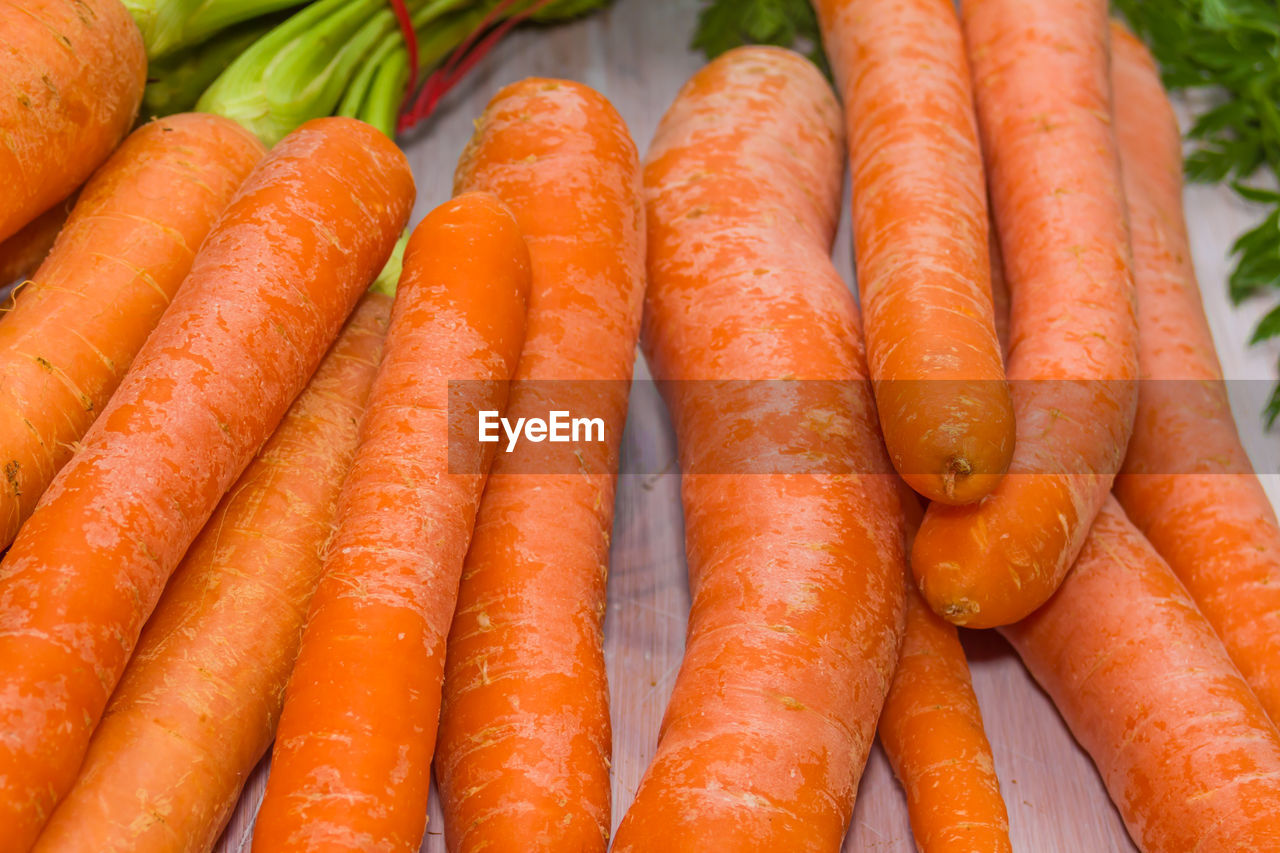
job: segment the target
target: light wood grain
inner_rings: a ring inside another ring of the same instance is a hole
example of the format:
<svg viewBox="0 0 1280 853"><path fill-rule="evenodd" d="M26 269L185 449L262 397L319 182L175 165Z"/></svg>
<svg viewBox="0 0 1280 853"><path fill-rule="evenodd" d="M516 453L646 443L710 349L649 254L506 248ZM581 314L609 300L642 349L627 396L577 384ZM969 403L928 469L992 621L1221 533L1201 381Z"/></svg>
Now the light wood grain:
<svg viewBox="0 0 1280 853"><path fill-rule="evenodd" d="M625 435L612 551L606 641L614 724L614 825L630 802L653 750L658 728L681 658L688 607L679 488L670 423L651 385L637 384ZM434 120L404 140L419 183L414 222L450 195L454 164L485 101L502 85L529 75L568 77L599 88L619 108L643 152L659 119L680 86L702 63L686 46L693 29L697 0L620 0L611 10L566 27L515 34L448 97ZM1091 762L1073 741L1052 706L998 635L965 632L965 640L1009 812L1015 850L1031 853L1104 853L1134 850ZM1188 190L1195 255L1211 323L1228 378L1251 381L1233 384L1233 402L1247 445L1275 503L1280 496L1280 441L1263 431L1258 415L1280 348L1245 348L1252 325L1266 310L1262 300L1234 311L1225 298L1226 248L1257 212L1219 188L1195 187ZM865 773L845 851L913 851L903 797L878 747ZM265 781L266 761L249 780L239 808L219 848L224 853L248 849L252 820ZM847 207L834 255L847 281L852 281ZM423 851L444 851L438 807L434 804ZM636 375L648 376L642 361Z"/></svg>

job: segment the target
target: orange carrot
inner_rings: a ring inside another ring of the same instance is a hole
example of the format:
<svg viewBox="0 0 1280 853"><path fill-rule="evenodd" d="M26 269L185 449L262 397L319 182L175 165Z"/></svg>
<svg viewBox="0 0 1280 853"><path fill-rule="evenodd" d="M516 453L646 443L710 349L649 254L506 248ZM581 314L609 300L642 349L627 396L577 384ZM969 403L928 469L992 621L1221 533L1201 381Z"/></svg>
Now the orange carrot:
<svg viewBox="0 0 1280 853"><path fill-rule="evenodd" d="M993 321L988 253L986 188L964 43L953 0L821 0L814 5L844 101L853 179L853 236L869 366L885 440L893 465L912 487L930 499L948 504L968 504L991 492L1007 469L1014 449L1014 412Z"/></svg>
<svg viewBox="0 0 1280 853"><path fill-rule="evenodd" d="M546 417L552 408L603 421L603 441L577 443L578 467L539 467L548 445L524 443L495 461L476 523L449 640L436 767L449 849L604 851L610 826L609 771L611 741L603 644L605 593L616 475L643 297L644 230L641 179L636 149L621 118L602 96L580 83L530 78L506 87L490 101L461 160L455 180L458 189L492 191L511 207L529 244L532 274L528 329L507 418Z"/></svg>
<svg viewBox="0 0 1280 853"><path fill-rule="evenodd" d="M906 794L912 829L919 849L925 853L1011 851L1007 814L964 651L954 626L934 614L911 587L907 594L906 625L902 650L879 723L879 735L887 757Z"/></svg>
<svg viewBox="0 0 1280 853"><path fill-rule="evenodd" d="M1135 430L1115 492L1126 511L1186 586L1274 721L1280 721L1280 530L1274 510L1254 473L1237 433L1196 280L1182 208L1181 142L1176 119L1146 48L1117 23L1112 36L1112 74L1119 141L1132 230L1138 292L1140 361L1142 377Z"/></svg>
<svg viewBox="0 0 1280 853"><path fill-rule="evenodd" d="M841 200L842 154L839 105L820 73L797 54L774 48L742 48L722 55L687 82L662 120L646 160L650 284L643 340L649 364L664 388L678 438L692 603L685 656L661 728L656 754L618 831L614 851L832 851L842 844L897 654L903 623L905 559L897 480L890 472L867 379L856 304L828 258ZM763 380L787 380L788 417L778 417ZM822 461L819 472L764 473L797 457Z"/></svg>
<svg viewBox="0 0 1280 853"><path fill-rule="evenodd" d="M0 329L0 457L5 479L0 486L0 549L9 544L58 470L70 459L75 446L105 405L192 266L194 255L216 219L265 150L254 136L229 119L189 113L152 122L130 136L88 183L51 253L25 286Z"/></svg>
<svg viewBox="0 0 1280 853"><path fill-rule="evenodd" d="M522 346L530 272L528 251L512 214L493 195L462 195L429 213L409 239L382 366L375 381L352 470L341 492L336 532L308 620L295 670L289 681L267 789L255 827L255 850L419 851L426 823L430 768L439 715L446 641L466 552L495 445L480 443L475 432L459 433L465 411L502 410ZM470 382L465 404L449 391L453 380Z"/></svg>
<svg viewBox="0 0 1280 853"><path fill-rule="evenodd" d="M7 284L14 283L27 276L44 261L66 221L75 203L74 195L54 205L0 244L0 288ZM11 308L0 302L0 318Z"/></svg>
<svg viewBox="0 0 1280 853"><path fill-rule="evenodd" d="M1004 275L1003 264L998 238L993 227L990 233L989 245L991 290L996 334L1000 343L1001 351L1007 358L1010 342L1010 296L1007 282Z"/></svg>
<svg viewBox="0 0 1280 853"><path fill-rule="evenodd" d="M308 385L260 453L221 502L167 585L93 737L75 785L54 812L34 847L36 853L95 851L99 853L176 853L212 850L236 803L245 780L270 743L300 639L307 605L318 579L341 484L356 448L357 427L379 360L391 302L387 295L367 294Z"/></svg>
<svg viewBox="0 0 1280 853"><path fill-rule="evenodd" d="M76 456L56 477L0 565L0 733L0 851L25 851L74 779L92 732L169 575L220 500L303 388L354 304L385 261L410 212L413 184L405 157L383 134L353 119L323 119L309 122L281 143L255 168L205 241L186 280Z"/></svg>
<svg viewBox="0 0 1280 853"><path fill-rule="evenodd" d="M1071 572L1053 598L1024 622L1002 629L1031 672L1053 700L1077 740L1091 755L1137 846L1146 853L1228 853L1280 849L1280 735L1182 585L1116 503L1108 497Z"/></svg>
<svg viewBox="0 0 1280 853"><path fill-rule="evenodd" d="M1051 596L1081 548L1091 522L1110 489L1128 441L1136 405L1137 337L1128 230L1110 113L1107 10L1105 0L968 0L962 9L995 218L1011 299L1009 373L1017 422L1017 443L1008 476L981 503L967 507L930 506L914 546L911 563L923 594L933 610L956 624L986 628L1017 621Z"/></svg>
<svg viewBox="0 0 1280 853"><path fill-rule="evenodd" d="M6 89L0 103L0 242L74 191L112 152L132 127L142 96L146 78L146 55L140 32L120 0L0 0L0 77Z"/></svg>

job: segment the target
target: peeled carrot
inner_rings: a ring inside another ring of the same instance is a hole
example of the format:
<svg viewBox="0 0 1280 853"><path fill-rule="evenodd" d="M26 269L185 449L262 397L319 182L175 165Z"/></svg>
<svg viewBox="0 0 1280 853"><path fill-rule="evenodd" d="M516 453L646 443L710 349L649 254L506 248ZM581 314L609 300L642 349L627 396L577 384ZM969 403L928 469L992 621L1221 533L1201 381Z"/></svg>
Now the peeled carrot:
<svg viewBox="0 0 1280 853"><path fill-rule="evenodd" d="M614 851L831 851L842 844L897 654L903 625L904 541L895 476L868 472L892 471L878 433L855 302L828 258L840 202L843 157L839 106L820 72L797 54L774 48L742 48L722 55L688 81L659 125L644 168L650 234L644 351L672 411L678 441L692 602L685 655L660 731L656 754L618 831ZM773 380L785 380L787 416L778 417ZM792 473L771 473L799 456L815 467Z"/></svg>
<svg viewBox="0 0 1280 853"><path fill-rule="evenodd" d="M1017 443L1008 476L981 503L968 507L930 506L912 551L912 566L923 594L933 610L956 624L988 628L1022 619L1053 594L1081 547L1091 522L1110 489L1130 435L1137 398L1137 334L1128 230L1110 111L1107 10L1105 0L969 0L963 6L965 37L974 75L977 106L994 214L1011 298L1009 370L1017 423Z"/></svg>
<svg viewBox="0 0 1280 853"><path fill-rule="evenodd" d="M14 307L0 327L0 463L5 477L0 487L0 549L9 544L59 469L70 459L76 444L104 407L188 272L200 244L265 149L251 134L232 121L212 115L186 114L151 122L129 137L87 184L50 254L20 291Z"/></svg>
<svg viewBox="0 0 1280 853"><path fill-rule="evenodd" d="M146 82L146 54L140 32L120 0L0 0L0 78L6 87L0 103L0 242L77 189L126 136L134 121Z"/></svg>
<svg viewBox="0 0 1280 853"><path fill-rule="evenodd" d="M323 356L360 294L381 268L408 216L414 194L404 155L380 132L355 120L330 118L309 122L276 146L248 178L203 244L191 272L76 456L60 471L0 565L0 725L0 851L25 851L75 777L93 730L171 571L229 487L280 420Z"/></svg>
<svg viewBox="0 0 1280 853"><path fill-rule="evenodd" d="M74 195L52 206L10 237L0 243L0 287L17 282L31 273L44 261L71 212L75 200ZM0 303L0 318L11 308Z"/></svg>
<svg viewBox="0 0 1280 853"><path fill-rule="evenodd" d="M454 184L460 190L485 190L497 195L513 210L530 249L532 275L528 331L506 417L546 417L552 408L603 421L603 441L575 443L572 461L546 454L547 444L524 443L496 459L481 505L449 638L436 768L449 850L605 850L610 826L610 728L603 644L605 593L616 476L643 298L644 220L639 160L626 126L607 100L586 86L568 81L528 79L503 88L489 103L459 164Z"/></svg>
<svg viewBox="0 0 1280 853"><path fill-rule="evenodd" d="M1112 29L1112 74L1119 141L1132 230L1139 311L1139 340L1142 377L1135 430L1115 491L1120 503L1185 585L1274 721L1280 721L1280 525L1239 439L1197 285L1182 208L1181 140L1175 117L1152 60L1141 44L1117 22Z"/></svg>
<svg viewBox="0 0 1280 853"><path fill-rule="evenodd" d="M911 825L918 848L925 853L959 853L1012 851L1008 827L1008 818L964 651L954 626L934 614L911 587L907 594L906 625L902 649L880 720L878 732L887 757L906 794Z"/></svg>
<svg viewBox="0 0 1280 853"><path fill-rule="evenodd" d="M1145 853L1228 853L1280 849L1280 735L1182 585L1113 499L1108 498L1071 573L1051 600L1025 621L1002 629L1031 672L1053 700L1077 740L1090 753L1135 843Z"/></svg>
<svg viewBox="0 0 1280 853"><path fill-rule="evenodd" d="M968 65L955 5L951 0L822 0L815 5L844 102L853 180L853 236L869 366L884 436L893 465L912 487L931 500L949 504L971 504L991 491L1008 468L1014 447L1014 412L993 321L988 253L986 188Z"/></svg>
<svg viewBox="0 0 1280 853"><path fill-rule="evenodd" d="M341 492L336 530L288 687L266 792L255 826L254 850L419 851L426 823L431 761L439 716L446 640L455 605L462 567L495 445L479 443L475 431L459 432L473 410L503 410L522 345L530 272L528 251L512 214L492 195L465 194L435 209L415 230L407 246L383 363L372 391L353 468ZM469 383L462 394L450 394L454 381Z"/></svg>
<svg viewBox="0 0 1280 853"><path fill-rule="evenodd" d="M247 777L269 746L283 701L284 687L296 655L308 602L319 577L340 486L356 449L357 427L378 364L391 303L387 295L367 294L328 354L266 445L223 499L167 585L94 735L74 786L54 812L33 849L38 853L93 851L100 853L177 853L212 850L235 805Z"/></svg>

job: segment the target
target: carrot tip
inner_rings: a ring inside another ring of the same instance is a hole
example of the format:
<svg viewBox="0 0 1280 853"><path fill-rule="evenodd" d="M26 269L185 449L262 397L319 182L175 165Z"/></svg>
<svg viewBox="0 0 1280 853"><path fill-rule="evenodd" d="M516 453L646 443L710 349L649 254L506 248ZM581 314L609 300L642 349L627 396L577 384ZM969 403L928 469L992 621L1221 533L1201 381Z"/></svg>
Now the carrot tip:
<svg viewBox="0 0 1280 853"><path fill-rule="evenodd" d="M938 613L951 623L962 626L980 611L980 607L978 603L970 599L958 599L944 604Z"/></svg>
<svg viewBox="0 0 1280 853"><path fill-rule="evenodd" d="M942 476L942 481L944 493L948 498L954 498L956 484L958 480L968 477L972 472L972 465L967 459L960 457L954 457L948 461L947 466Z"/></svg>

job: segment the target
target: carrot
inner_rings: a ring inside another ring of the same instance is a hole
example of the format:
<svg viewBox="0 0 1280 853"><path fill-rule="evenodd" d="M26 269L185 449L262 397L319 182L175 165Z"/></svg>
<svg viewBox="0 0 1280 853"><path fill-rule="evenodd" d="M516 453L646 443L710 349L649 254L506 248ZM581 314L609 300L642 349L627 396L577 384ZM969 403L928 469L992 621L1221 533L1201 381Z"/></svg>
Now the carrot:
<svg viewBox="0 0 1280 853"><path fill-rule="evenodd" d="M926 853L949 851L1011 851L1007 814L965 656L955 627L932 612L912 587L907 594L906 625L901 654L880 720L879 735L889 761L906 794L911 824L918 848Z"/></svg>
<svg viewBox="0 0 1280 853"><path fill-rule="evenodd" d="M619 453L639 328L644 282L644 218L638 154L624 123L604 97L580 83L534 78L506 86L490 101L460 162L454 183L459 190L483 190L495 193L511 208L529 245L532 275L528 328L507 418L546 417L552 408L602 420L604 441L577 442L571 466L546 457L547 444L524 443L498 456L484 494L450 632L436 766L448 849L604 851L610 826L609 771L611 737L603 649L606 580Z"/></svg>
<svg viewBox="0 0 1280 853"><path fill-rule="evenodd" d="M725 54L692 77L662 120L646 160L649 283L643 340L648 361L666 396L678 438L692 603L684 658L661 728L656 754L618 831L614 851L824 851L838 849L849 825L857 786L897 656L903 623L904 542L895 476L867 472L892 470L879 435L854 300L829 260L843 183L840 108L820 72L796 54L775 48L742 48ZM787 379L787 417L778 418L765 380ZM769 473L796 456L823 461L819 472Z"/></svg>
<svg viewBox="0 0 1280 853"><path fill-rule="evenodd" d="M1010 341L1010 296L1007 282L1004 275L1003 264L998 238L993 227L990 232L989 249L991 290L996 334L1003 354L1007 357Z"/></svg>
<svg viewBox="0 0 1280 853"><path fill-rule="evenodd" d="M989 278L986 189L968 66L954 3L949 0L822 0L815 4L826 46L844 102L853 180L853 236L869 366L885 441L894 467L913 488L930 499L948 504L968 504L991 492L1007 469L1014 449L1014 413L994 325Z"/></svg>
<svg viewBox="0 0 1280 853"><path fill-rule="evenodd" d="M75 202L74 195L54 205L31 221L27 225L0 244L0 288L24 278L32 272L44 261L66 221ZM11 309L0 303L0 318Z"/></svg>
<svg viewBox="0 0 1280 853"><path fill-rule="evenodd" d="M308 123L277 146L252 173L206 239L183 285L73 460L59 473L0 564L0 729L0 851L24 851L72 782L104 706L169 575L227 490L300 392L363 290L384 262L409 214L414 191L405 156L382 133L351 119L323 119Z"/></svg>
<svg viewBox="0 0 1280 853"><path fill-rule="evenodd" d="M1118 134L1133 237L1138 304L1141 385L1134 434L1114 492L1126 511L1184 583L1274 722L1280 720L1280 528L1273 508L1253 471L1236 429L1195 276L1182 208L1181 142L1176 119L1153 62L1143 46L1119 24L1113 24L1112 67Z"/></svg>
<svg viewBox="0 0 1280 853"><path fill-rule="evenodd" d="M253 136L228 119L188 113L149 123L129 137L87 184L51 253L25 286L0 330L0 461L5 476L0 488L0 549L10 543L44 491L111 396L190 269L198 247L264 150Z"/></svg>
<svg viewBox="0 0 1280 853"><path fill-rule="evenodd" d="M528 251L512 214L493 196L469 193L437 208L416 228L407 247L383 364L375 381L354 464L340 495L337 527L288 687L267 788L254 831L255 850L418 851L426 824L428 789L444 673L444 652L466 551L495 445L480 443L474 431L459 436L460 410L502 410L522 346L530 272ZM450 392L451 381L470 381L465 404Z"/></svg>
<svg viewBox="0 0 1280 853"><path fill-rule="evenodd" d="M77 852L164 853L213 849L250 772L269 746L300 639L307 604L318 580L340 486L356 448L357 427L378 363L391 303L389 296L366 294L335 344L266 445L221 502L167 585L93 737L75 785L57 808L35 845L37 853Z"/></svg>
<svg viewBox="0 0 1280 853"><path fill-rule="evenodd" d="M1025 621L1002 629L1029 669L1053 700L1075 737L1092 757L1137 846L1146 853L1210 853L1280 849L1280 735L1182 585L1113 499L1108 498L1072 571L1054 597Z"/></svg>
<svg viewBox="0 0 1280 853"><path fill-rule="evenodd" d="M0 187L5 188L0 204L0 242L74 191L112 152L133 126L146 81L146 55L140 32L120 0L0 0L0 80L6 81L4 95L0 97Z"/></svg>
<svg viewBox="0 0 1280 853"><path fill-rule="evenodd" d="M1057 587L1082 546L1090 524L1109 491L1122 460L1136 408L1137 336L1127 223L1110 114L1107 7L1103 0L969 0L963 7L966 42L973 69L979 120L990 182L991 200L1011 298L1009 374L1017 423L1017 443L1008 476L981 503L968 507L930 506L914 546L911 563L923 595L935 611L956 624L988 628L1019 620L1045 601Z"/></svg>

